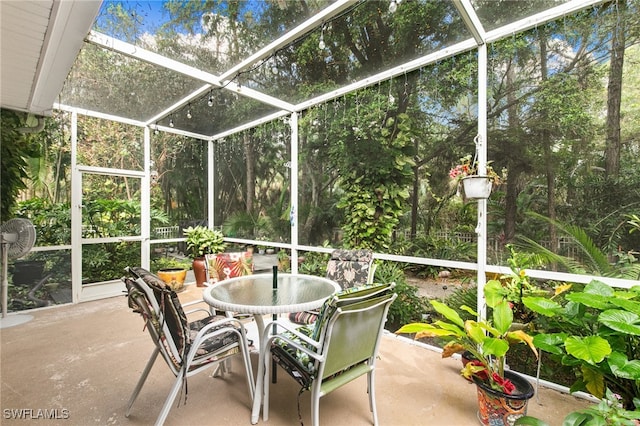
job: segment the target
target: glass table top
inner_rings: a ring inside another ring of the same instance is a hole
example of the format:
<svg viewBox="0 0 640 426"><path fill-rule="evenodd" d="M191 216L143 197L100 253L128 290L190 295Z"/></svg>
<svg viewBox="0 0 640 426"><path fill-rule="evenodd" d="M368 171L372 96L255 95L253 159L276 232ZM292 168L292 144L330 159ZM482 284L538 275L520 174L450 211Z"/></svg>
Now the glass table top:
<svg viewBox="0 0 640 426"><path fill-rule="evenodd" d="M321 305L325 299L341 289L339 285L329 279L309 275L277 274L277 284L274 289L273 274L268 274L259 274L233 278L216 283L209 289L204 290L204 298L207 303L222 309L231 309L241 312L269 313L281 307L283 311L312 309Z"/></svg>

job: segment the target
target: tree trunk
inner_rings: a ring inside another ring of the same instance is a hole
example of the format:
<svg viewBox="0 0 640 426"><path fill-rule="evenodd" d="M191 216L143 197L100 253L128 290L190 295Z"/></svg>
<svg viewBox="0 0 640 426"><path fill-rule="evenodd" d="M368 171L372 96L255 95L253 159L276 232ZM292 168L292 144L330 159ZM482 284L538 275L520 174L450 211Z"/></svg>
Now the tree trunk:
<svg viewBox="0 0 640 426"><path fill-rule="evenodd" d="M517 208L518 187L517 182L518 178L521 173L521 169L519 165L510 165L509 169L510 173L507 180L507 187L505 199L505 212L504 235L504 241L508 243L514 239L515 235ZM507 103L511 106L507 109L508 117L508 125L509 129L513 129L513 134L518 134L519 118L517 108L517 104L514 90L507 90ZM509 89L514 85L515 78L514 64L509 64L506 74L506 84Z"/></svg>
<svg viewBox="0 0 640 426"><path fill-rule="evenodd" d="M413 179L413 190L411 204L411 214L410 235L411 241L415 238L417 231L417 220L419 200L420 176L419 170L420 166L420 162L416 161L416 166L413 167L414 176ZM418 147L419 143L417 138L414 143L415 148L415 152L418 153Z"/></svg>
<svg viewBox="0 0 640 426"><path fill-rule="evenodd" d="M543 126L541 136L544 154L546 182L547 186L547 215L554 222L556 218L555 187L555 171L553 157L551 136L547 126ZM547 53L546 36L545 30L542 27L539 32L541 79L544 86L548 79ZM558 249L558 241L557 230L553 223L549 223L548 229L551 246L551 250L557 253ZM546 109L542 109L541 116L541 123L547 123L549 119ZM556 269L555 264L553 269Z"/></svg>
<svg viewBox="0 0 640 426"><path fill-rule="evenodd" d="M245 132L243 139L243 144L246 161L246 212L252 215L254 202L256 181L255 176L255 155L251 141L251 137Z"/></svg>
<svg viewBox="0 0 640 426"><path fill-rule="evenodd" d="M619 0L614 16L615 22L613 30L609 76L607 106L607 136L605 152L605 171L607 176L615 177L619 175L620 167L621 138L620 133L620 112L622 85L622 78L625 47L625 20L620 17L625 15L626 7L626 0Z"/></svg>

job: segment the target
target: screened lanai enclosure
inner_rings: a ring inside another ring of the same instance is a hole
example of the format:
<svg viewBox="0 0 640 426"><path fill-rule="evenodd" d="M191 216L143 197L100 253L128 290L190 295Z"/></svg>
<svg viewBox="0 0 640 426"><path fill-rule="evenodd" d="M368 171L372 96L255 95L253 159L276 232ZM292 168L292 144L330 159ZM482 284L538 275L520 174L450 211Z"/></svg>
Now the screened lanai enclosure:
<svg viewBox="0 0 640 426"><path fill-rule="evenodd" d="M405 0L215 1L106 1L94 4L91 27L54 103L41 121L42 132L18 131L36 125L35 111L3 105L3 174L10 146L21 146L23 162L9 163L25 171L8 204L3 192L3 218L28 217L37 228L36 247L22 259L11 260L10 310L112 296L123 292L119 279L125 266L137 264L154 269L186 257L183 228L200 224L222 229L231 251L252 245L275 248L293 271L309 272L331 248L352 247L373 249L381 279L398 279L398 273L420 278L437 277L441 271L480 287L488 277L521 268L539 282L587 283L594 277L619 288L638 284L640 241L640 92L638 2L630 0L601 1ZM488 199L467 199L449 174L466 158L483 174L493 169L499 176ZM14 277L26 261L39 263L38 275L47 279L36 294Z"/></svg>

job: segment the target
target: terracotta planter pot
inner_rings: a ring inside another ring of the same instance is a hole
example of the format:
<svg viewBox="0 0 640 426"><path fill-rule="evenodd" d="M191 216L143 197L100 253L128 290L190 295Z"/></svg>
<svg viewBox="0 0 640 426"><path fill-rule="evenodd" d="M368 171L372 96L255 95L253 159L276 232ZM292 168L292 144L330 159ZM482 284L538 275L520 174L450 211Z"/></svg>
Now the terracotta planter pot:
<svg viewBox="0 0 640 426"><path fill-rule="evenodd" d="M168 268L164 269L160 269L157 274L162 280L176 292L183 290L187 271L183 268Z"/></svg>
<svg viewBox="0 0 640 426"><path fill-rule="evenodd" d="M515 385L516 389L511 396L493 389L487 384L474 377L474 381L477 386L478 402L478 418L481 424L487 426L512 425L517 419L526 415L527 411L528 400L534 396L534 388L527 380L515 372L509 371L505 371L505 377L509 379Z"/></svg>
<svg viewBox="0 0 640 426"><path fill-rule="evenodd" d="M205 287L207 279L206 272L206 262L204 257L198 257L193 260L192 267L196 281L197 287Z"/></svg>

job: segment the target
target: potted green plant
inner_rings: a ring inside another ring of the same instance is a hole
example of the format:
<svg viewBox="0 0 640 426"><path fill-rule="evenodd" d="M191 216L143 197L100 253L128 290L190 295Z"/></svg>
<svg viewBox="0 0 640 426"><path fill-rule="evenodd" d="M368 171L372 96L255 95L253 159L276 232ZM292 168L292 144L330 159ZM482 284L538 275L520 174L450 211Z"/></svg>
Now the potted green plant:
<svg viewBox="0 0 640 426"><path fill-rule="evenodd" d="M442 358L449 357L456 353L469 352L473 359L464 366L460 373L465 377L470 378L477 386L479 411L478 416L483 425L505 425L517 418L526 415L527 404L534 392L533 388L527 380L515 372L505 370L505 360L511 344L526 343L537 357L537 351L533 344L533 338L521 329L513 330L513 312L508 302L495 290L502 285L499 281L493 280L486 283L484 292L487 306L491 309L491 316L487 319L464 321L456 310L437 300L430 301L434 308L443 318L433 323L411 323L400 328L396 333L415 333L415 338L435 337L444 339L446 343L443 349ZM478 314L468 307L460 307L478 318Z"/></svg>
<svg viewBox="0 0 640 426"><path fill-rule="evenodd" d="M460 162L450 170L449 175L456 185L462 184L465 198L470 199L485 199L489 197L493 184L498 185L502 180L501 176L496 172L490 164L486 164L486 175L479 175L478 170L478 164L474 158L473 162L470 154L460 159Z"/></svg>
<svg viewBox="0 0 640 426"><path fill-rule="evenodd" d="M186 238L185 242L190 256L194 260L192 265L196 281L196 285L201 287L205 285L206 281L206 265L204 256L208 254L213 254L223 252L226 246L223 233L218 230L210 229L204 226L198 226L194 227L189 227L183 230L183 233Z"/></svg>
<svg viewBox="0 0 640 426"><path fill-rule="evenodd" d="M161 279L176 292L184 290L184 284L186 277L188 267L183 260L166 257L161 257L152 261L152 270L155 271L159 278Z"/></svg>

